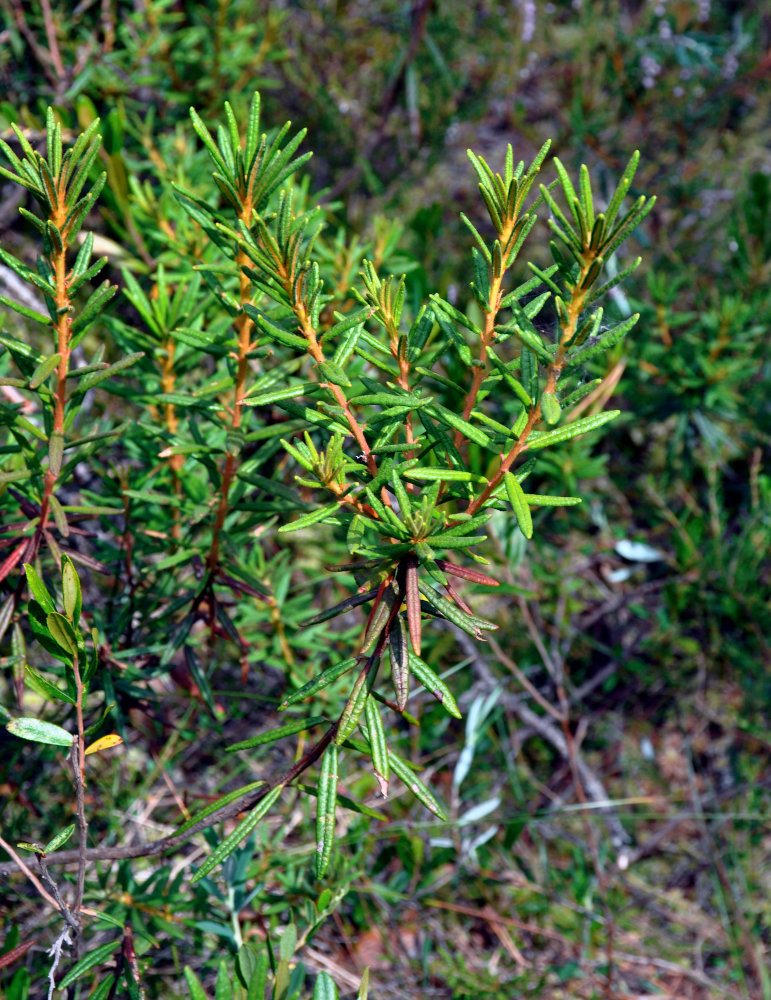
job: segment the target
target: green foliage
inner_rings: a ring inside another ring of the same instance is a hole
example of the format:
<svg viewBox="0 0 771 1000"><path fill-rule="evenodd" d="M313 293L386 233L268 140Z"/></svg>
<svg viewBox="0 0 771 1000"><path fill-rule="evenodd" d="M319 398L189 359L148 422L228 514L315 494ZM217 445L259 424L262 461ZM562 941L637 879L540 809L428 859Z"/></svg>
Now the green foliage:
<svg viewBox="0 0 771 1000"><path fill-rule="evenodd" d="M696 717L710 720L706 749L693 737L692 774L671 795L699 796L727 714L748 745L763 748L767 697L769 486L762 459L768 444L768 180L740 138L768 129L749 95L758 85L762 16L750 4L740 20L702 4L535 8L518 4L503 22L498 7L387 3L364 28L359 5L191 5L149 2L136 9L81 3L52 27L46 5L3 5L0 49L4 267L13 277L0 296L0 630L11 803L7 826L52 899L53 953L0 980L3 995L24 1000L50 976L96 997L148 995L330 997L345 985L311 966L304 950L333 912L342 938L394 952L387 926L418 937L403 994L441 984L455 996L537 996L574 978L599 983L596 951L610 922L623 951L631 893L606 841L555 805L580 794L588 761L615 759L621 730L634 745L652 718L657 751L671 736L667 702L698 686ZM748 859L726 853L727 874L702 858L720 891L697 890L720 913L725 944L706 944L705 976L767 995L751 942L768 931ZM643 228L648 290L622 285L638 264L622 243L654 206L648 188L662 195ZM508 954L492 971L471 965L470 919ZM620 759L629 784L589 798L656 798L650 773ZM760 791L730 828L751 858L764 805ZM730 780L762 790L762 768L734 744ZM521 919L531 942L524 968L503 925L494 911ZM304 131L270 128L289 112L310 130L316 158L302 152ZM431 908L445 906L452 925L445 942L432 940ZM138 806L164 828L127 837ZM509 137L528 160L492 169ZM702 829L702 843L730 843L719 818ZM728 693L718 709L703 708L708 678ZM471 172L453 158L471 141ZM595 431L612 421L603 455ZM18 198L23 224L7 231ZM14 926L3 952L21 946Z"/></svg>
<svg viewBox="0 0 771 1000"><path fill-rule="evenodd" d="M262 134L257 95L241 128L229 104L215 138L194 110L191 121L213 165L214 191L205 196L176 183L176 200L204 237L199 250L170 269L159 262L149 291L131 270L124 271L125 295L139 317L135 325L116 319L110 324L123 353L108 365L101 346L85 369L70 371L71 354L107 302L109 286L95 292L77 315L70 296L105 265L87 266L94 240L88 236L69 271L66 253L105 179L79 198L99 146L95 123L64 153L60 127L49 110L47 159L35 151L17 128L26 160L3 147L13 169L4 174L36 195L42 217L29 216L43 238L37 275L5 251L4 263L45 295L50 318L23 313L56 331L58 353L34 357L22 341L4 337L9 358L18 372L11 384L34 396L46 418L44 434L35 433L19 408L11 412L10 436L19 446L9 494L28 512L27 522L10 527L18 540L0 575L8 578L23 560L33 601L12 627L18 635L28 626L43 649L65 665L66 691L58 689L52 668L26 669L25 680L38 694L77 706L81 782L89 683L101 671L106 710L125 731L125 711L139 678L104 674L96 628L89 659L78 627L84 601L67 542L76 523L122 512L132 541L132 557L115 580L109 618L91 607L123 665L141 648L153 651L151 674L163 672L182 654L207 708L217 712L211 685L217 660L238 649L244 680L254 668L251 618L260 606L276 627L291 686L298 657L321 672L285 700L286 708L313 697L350 670L355 677L337 710L326 697L323 712L236 745L248 748L314 728L322 734L285 775L253 791L248 813L197 868L194 883L228 860L300 773L318 762L316 877L325 877L333 857L339 781L359 755L368 759L384 797L393 772L433 814L446 816L436 796L392 746L392 713L405 716L412 677L458 717L457 698L419 654L430 619L444 619L477 639L499 626L473 611L449 578L497 586L497 581L449 557L483 560L486 522L511 503L524 535L533 536L530 504L565 501L525 494L513 469L526 448L545 449L596 428L617 414L613 411L574 421L561 406L581 380L569 370L594 320L583 316L600 288L603 263L654 204L643 197L621 210L638 161L632 159L604 213L595 215L588 172L582 168L579 198L559 160L555 164L572 223L543 185L540 199L529 196L549 149L546 143L528 168L508 151L503 175L495 174L483 158L470 154L495 237L486 241L474 226L475 279L471 286L483 312L482 326L437 295L408 320L404 279L381 278L372 260L362 259L361 310L334 296L335 281L313 255L324 217L285 182L308 157L295 155L304 133ZM304 621L286 585L275 586L293 539L313 526L331 529L347 551L334 570L355 595ZM132 462L95 489L103 504L67 504L65 493L76 464L111 436L121 436L113 463ZM552 212L554 266L512 291L506 282L544 199ZM141 416L127 425L89 428L79 417L90 390L104 379ZM56 745L73 743L69 732L45 720L18 718L7 725L13 735ZM43 542L62 567L62 616L38 571ZM326 623L368 604L363 636L348 643ZM545 340L531 322L552 295L556 317L553 340ZM220 809L234 804L230 793L209 806L179 832L211 825ZM85 563L98 572L115 561L110 541ZM377 675L389 659L395 700L383 693ZM199 621L208 627L205 645L192 637ZM137 362L137 384L118 374ZM463 393L461 413L444 389ZM274 989L286 995L280 965ZM69 976L92 968L85 957ZM188 972L191 991L201 993L194 975ZM452 381L445 365L455 353Z"/></svg>

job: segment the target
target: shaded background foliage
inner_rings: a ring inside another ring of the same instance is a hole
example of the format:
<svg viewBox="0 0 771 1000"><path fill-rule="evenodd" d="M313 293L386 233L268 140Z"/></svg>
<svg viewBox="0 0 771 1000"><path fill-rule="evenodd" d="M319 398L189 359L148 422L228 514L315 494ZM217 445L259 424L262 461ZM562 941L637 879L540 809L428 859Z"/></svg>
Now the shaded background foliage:
<svg viewBox="0 0 771 1000"><path fill-rule="evenodd" d="M610 925L616 937L617 989L695 997L771 995L763 970L769 942L768 850L769 511L771 199L769 93L771 22L762 5L750 3L380 3L263 3L175 3L54 5L55 45L45 23L45 5L3 0L0 34L1 130L15 120L39 134L50 102L74 132L101 116L108 181L95 224L120 284L119 264L142 280L162 262L174 278L182 250L198 252L197 235L172 203L171 181L206 190L210 171L187 124L190 104L213 121L226 97L242 119L254 88L263 92L265 121L292 120L309 128L308 205L320 199L330 212L324 247L329 269L352 283L365 242L394 274L405 273L412 308L435 288L461 309L472 308L465 276L468 239L458 212L478 218L476 181L464 154L468 145L500 168L507 141L527 161L547 137L566 166L587 162L605 194L635 147L643 152L636 188L659 198L639 237L646 268L614 296L617 315L643 314L632 335L586 373L604 379L623 415L598 442L575 440L539 470L532 491L582 495L582 507L538 514L536 537L527 544L510 516L492 521L496 565L512 589L506 601L491 599L486 611L501 623L500 654L457 645L450 635L437 635L431 662L467 670L461 724L426 703L412 748L451 805L454 827L435 829L400 799L390 804L388 826L353 818L336 863L335 884L348 890L336 915L301 957L312 967L327 957L342 989L354 986L345 976L373 964L373 996L602 996ZM94 838L115 836L121 810L139 819L176 817L161 778L218 794L218 748L248 734L283 696L287 643L263 606L234 602L239 629L255 628L265 641L247 657L248 684L235 646L219 650L217 670L179 669L156 702L130 677L115 694L128 722L146 737L99 777L99 796L114 809L94 810ZM116 917L133 921L148 995L163 995L180 976L174 938L191 939L201 978L208 982L237 907L245 928L313 927L325 911L306 869L307 819L286 808L295 838L271 824L233 861L223 898L213 904L214 883L191 890L178 870L139 875L126 864L98 875ZM551 705L567 697L582 756L609 796L630 843L616 844L598 812L574 811L577 783L537 704L524 705L507 661L513 661ZM15 762L5 791L5 839L28 839L28 802L41 803L48 818L69 813L70 785L56 770L44 772L8 740ZM274 587L300 612L337 599L320 577L321 555L299 545L275 570ZM18 196L4 186L0 220L4 245L35 253L16 225ZM15 878L5 920L9 949L34 918ZM116 588L113 600L92 609L106 637L122 635L129 613ZM116 344L139 317L121 300L106 328ZM123 540L100 535L92 544L110 567L126 557ZM4 974L7 995L24 997L24 971ZM48 960L35 949L26 960L37 984ZM135 558L157 559L163 547L144 538ZM118 473L100 484L119 502L123 483ZM93 417L111 422L115 405L104 396ZM260 578L266 562L255 547L252 571ZM81 491L95 487L88 469L79 469ZM229 722L223 725L211 710L226 702ZM133 477L146 457L140 452L126 465ZM261 887L256 911L246 897L256 883ZM363 773L350 794L368 795ZM171 918L167 904L186 913L182 925ZM398 232L377 220L399 218Z"/></svg>

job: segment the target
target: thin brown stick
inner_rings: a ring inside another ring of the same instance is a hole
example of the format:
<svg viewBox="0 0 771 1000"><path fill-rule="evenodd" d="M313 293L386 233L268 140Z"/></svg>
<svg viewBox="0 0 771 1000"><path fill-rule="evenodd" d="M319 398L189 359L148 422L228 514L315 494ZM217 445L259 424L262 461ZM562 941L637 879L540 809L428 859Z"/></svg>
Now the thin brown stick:
<svg viewBox="0 0 771 1000"><path fill-rule="evenodd" d="M258 790L248 793L211 814L180 834L173 834L148 843L122 848L92 848L85 851L86 861L105 860L120 860L158 855L186 843L196 834L252 808L273 789L279 785L287 785L311 766L321 757L338 730L336 721L328 729L320 739L301 759L278 778L268 782ZM80 861L80 851L69 850L56 852L47 856L48 864L72 864Z"/></svg>
<svg viewBox="0 0 771 1000"><path fill-rule="evenodd" d="M60 86L65 83L66 75L64 66L59 49L55 25L50 0L41 0L41 4L43 15L46 34L51 60L58 77Z"/></svg>
<svg viewBox="0 0 771 1000"><path fill-rule="evenodd" d="M41 882L38 878L25 862L18 854L10 844L8 844L0 835L0 847L6 852L35 888L41 897L54 909L59 909L58 903L54 897L46 891Z"/></svg>
<svg viewBox="0 0 771 1000"><path fill-rule="evenodd" d="M76 920L81 909L85 885L86 858L88 827L85 809L85 736L83 712L83 699L84 691L78 664L77 652L73 659L73 670L76 687L76 708L78 732L70 753L76 792L76 810L79 840L78 853L78 868L75 900L73 906Z"/></svg>

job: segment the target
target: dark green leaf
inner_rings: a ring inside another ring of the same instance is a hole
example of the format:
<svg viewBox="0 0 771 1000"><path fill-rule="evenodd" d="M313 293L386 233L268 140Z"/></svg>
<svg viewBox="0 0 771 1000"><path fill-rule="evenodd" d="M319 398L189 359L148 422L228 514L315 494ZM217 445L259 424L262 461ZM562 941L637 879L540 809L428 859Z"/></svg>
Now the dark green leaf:
<svg viewBox="0 0 771 1000"><path fill-rule="evenodd" d="M315 694L332 683L355 666L359 661L357 657L353 657L329 667L298 690L286 698L279 707L282 710Z"/></svg>
<svg viewBox="0 0 771 1000"><path fill-rule="evenodd" d="M417 679L443 706L447 712L456 718L462 718L455 699L448 687L430 667L415 653L410 652L409 657L410 668Z"/></svg>
<svg viewBox="0 0 771 1000"><path fill-rule="evenodd" d="M532 449L546 447L572 438L579 435L596 429L615 418L621 413L618 409L601 413L575 421L551 431L543 432L534 432L528 440L528 447Z"/></svg>
<svg viewBox="0 0 771 1000"><path fill-rule="evenodd" d="M226 747L226 752L230 752L247 749L257 746L266 744L309 729L326 721L325 717L316 716L304 719L299 719L280 727L268 731L259 735Z"/></svg>
<svg viewBox="0 0 771 1000"><path fill-rule="evenodd" d="M319 773L316 820L316 839L315 872L318 879L323 878L329 866L334 839L338 777L338 746L332 742L324 752Z"/></svg>
<svg viewBox="0 0 771 1000"><path fill-rule="evenodd" d="M114 953L119 946L119 941L114 941L95 948L78 961L60 981L57 985L58 990L65 989L90 970L106 962Z"/></svg>
<svg viewBox="0 0 771 1000"><path fill-rule="evenodd" d="M194 884L210 872L229 856L237 847L240 842L248 835L271 808L283 790L284 785L278 785L268 793L218 846L198 869L191 880Z"/></svg>

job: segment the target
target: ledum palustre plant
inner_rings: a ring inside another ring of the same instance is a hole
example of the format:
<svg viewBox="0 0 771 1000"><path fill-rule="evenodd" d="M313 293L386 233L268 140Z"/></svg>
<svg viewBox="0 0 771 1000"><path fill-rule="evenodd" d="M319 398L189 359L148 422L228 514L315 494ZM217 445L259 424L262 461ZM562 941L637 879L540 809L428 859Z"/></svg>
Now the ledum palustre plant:
<svg viewBox="0 0 771 1000"><path fill-rule="evenodd" d="M495 511L508 511L527 539L533 535L532 508L577 504L580 498L526 492L539 453L610 422L618 410L580 414L601 380L586 378L586 364L614 345L635 325L636 314L608 326L599 300L638 265L618 266L616 252L654 203L644 195L626 204L639 156L634 154L607 203L596 207L586 166L575 185L555 158L556 182L539 184L548 142L527 167L508 149L502 174L470 152L485 213L476 223L464 218L472 238L466 311L436 293L415 308L408 300L406 279L383 270L389 236L377 241L355 279L334 272L334 243L324 242L324 216L291 177L308 157L297 153L304 133L261 134L259 97L255 96L246 123L239 123L228 105L215 137L194 110L191 122L214 167L213 180L175 187L175 220L155 219L171 250L151 275L123 271L124 302L110 320L110 339L96 325L115 288L91 283L106 262L91 263L93 236L75 241L104 181L91 179L100 152L96 122L65 153L55 114L49 113L45 155L16 130L21 156L4 141L2 176L26 187L39 207L23 214L39 232L41 253L34 271L3 248L2 262L43 297L45 313L5 298L1 304L42 330L32 341L2 330L8 361L2 380L16 395L2 406L9 436L2 449L4 633L10 626L19 701L25 682L50 701L58 723L74 708L92 716L77 722L79 754L84 753L87 721L96 733L110 716L125 731L123 705L151 673L187 665L190 688L215 712L205 661L221 663L223 643L240 657L242 680L258 669L253 652L275 641L287 668L286 723L227 749L245 750L308 731L295 762L284 773L233 791L194 815L172 836L137 847L86 847L50 854L48 864L158 854L239 813L247 813L199 866L193 879L202 879L232 853L285 791L316 765L316 875L323 879L331 862L339 773L364 756L384 797L394 774L439 818L442 804L393 746L393 718L405 716L411 687L424 686L452 716L460 717L456 696L426 652L434 621L443 619L482 642L504 608L485 597L481 615L467 585L496 588L495 569L487 565L485 526ZM73 594L74 562L112 575L108 607L61 616L42 579L58 564ZM336 603L297 615L290 574L293 554L312 549L346 595ZM551 267L523 266L522 251L541 211L551 229ZM76 620L98 619L106 635L92 634L100 667L76 678L72 661L85 651ZM100 468L101 490L81 486L87 502L74 502L73 469L85 460ZM31 634L59 659L59 667L25 665L25 638ZM92 423L83 402L99 382L114 394ZM96 520L115 538L110 568L94 531ZM46 734L21 715L9 723L16 735ZM91 358L73 367L73 351L86 335ZM157 205L138 184L134 194L148 217ZM104 362L114 343L124 354ZM25 580L33 584L25 616ZM97 450L109 449L109 471Z"/></svg>

